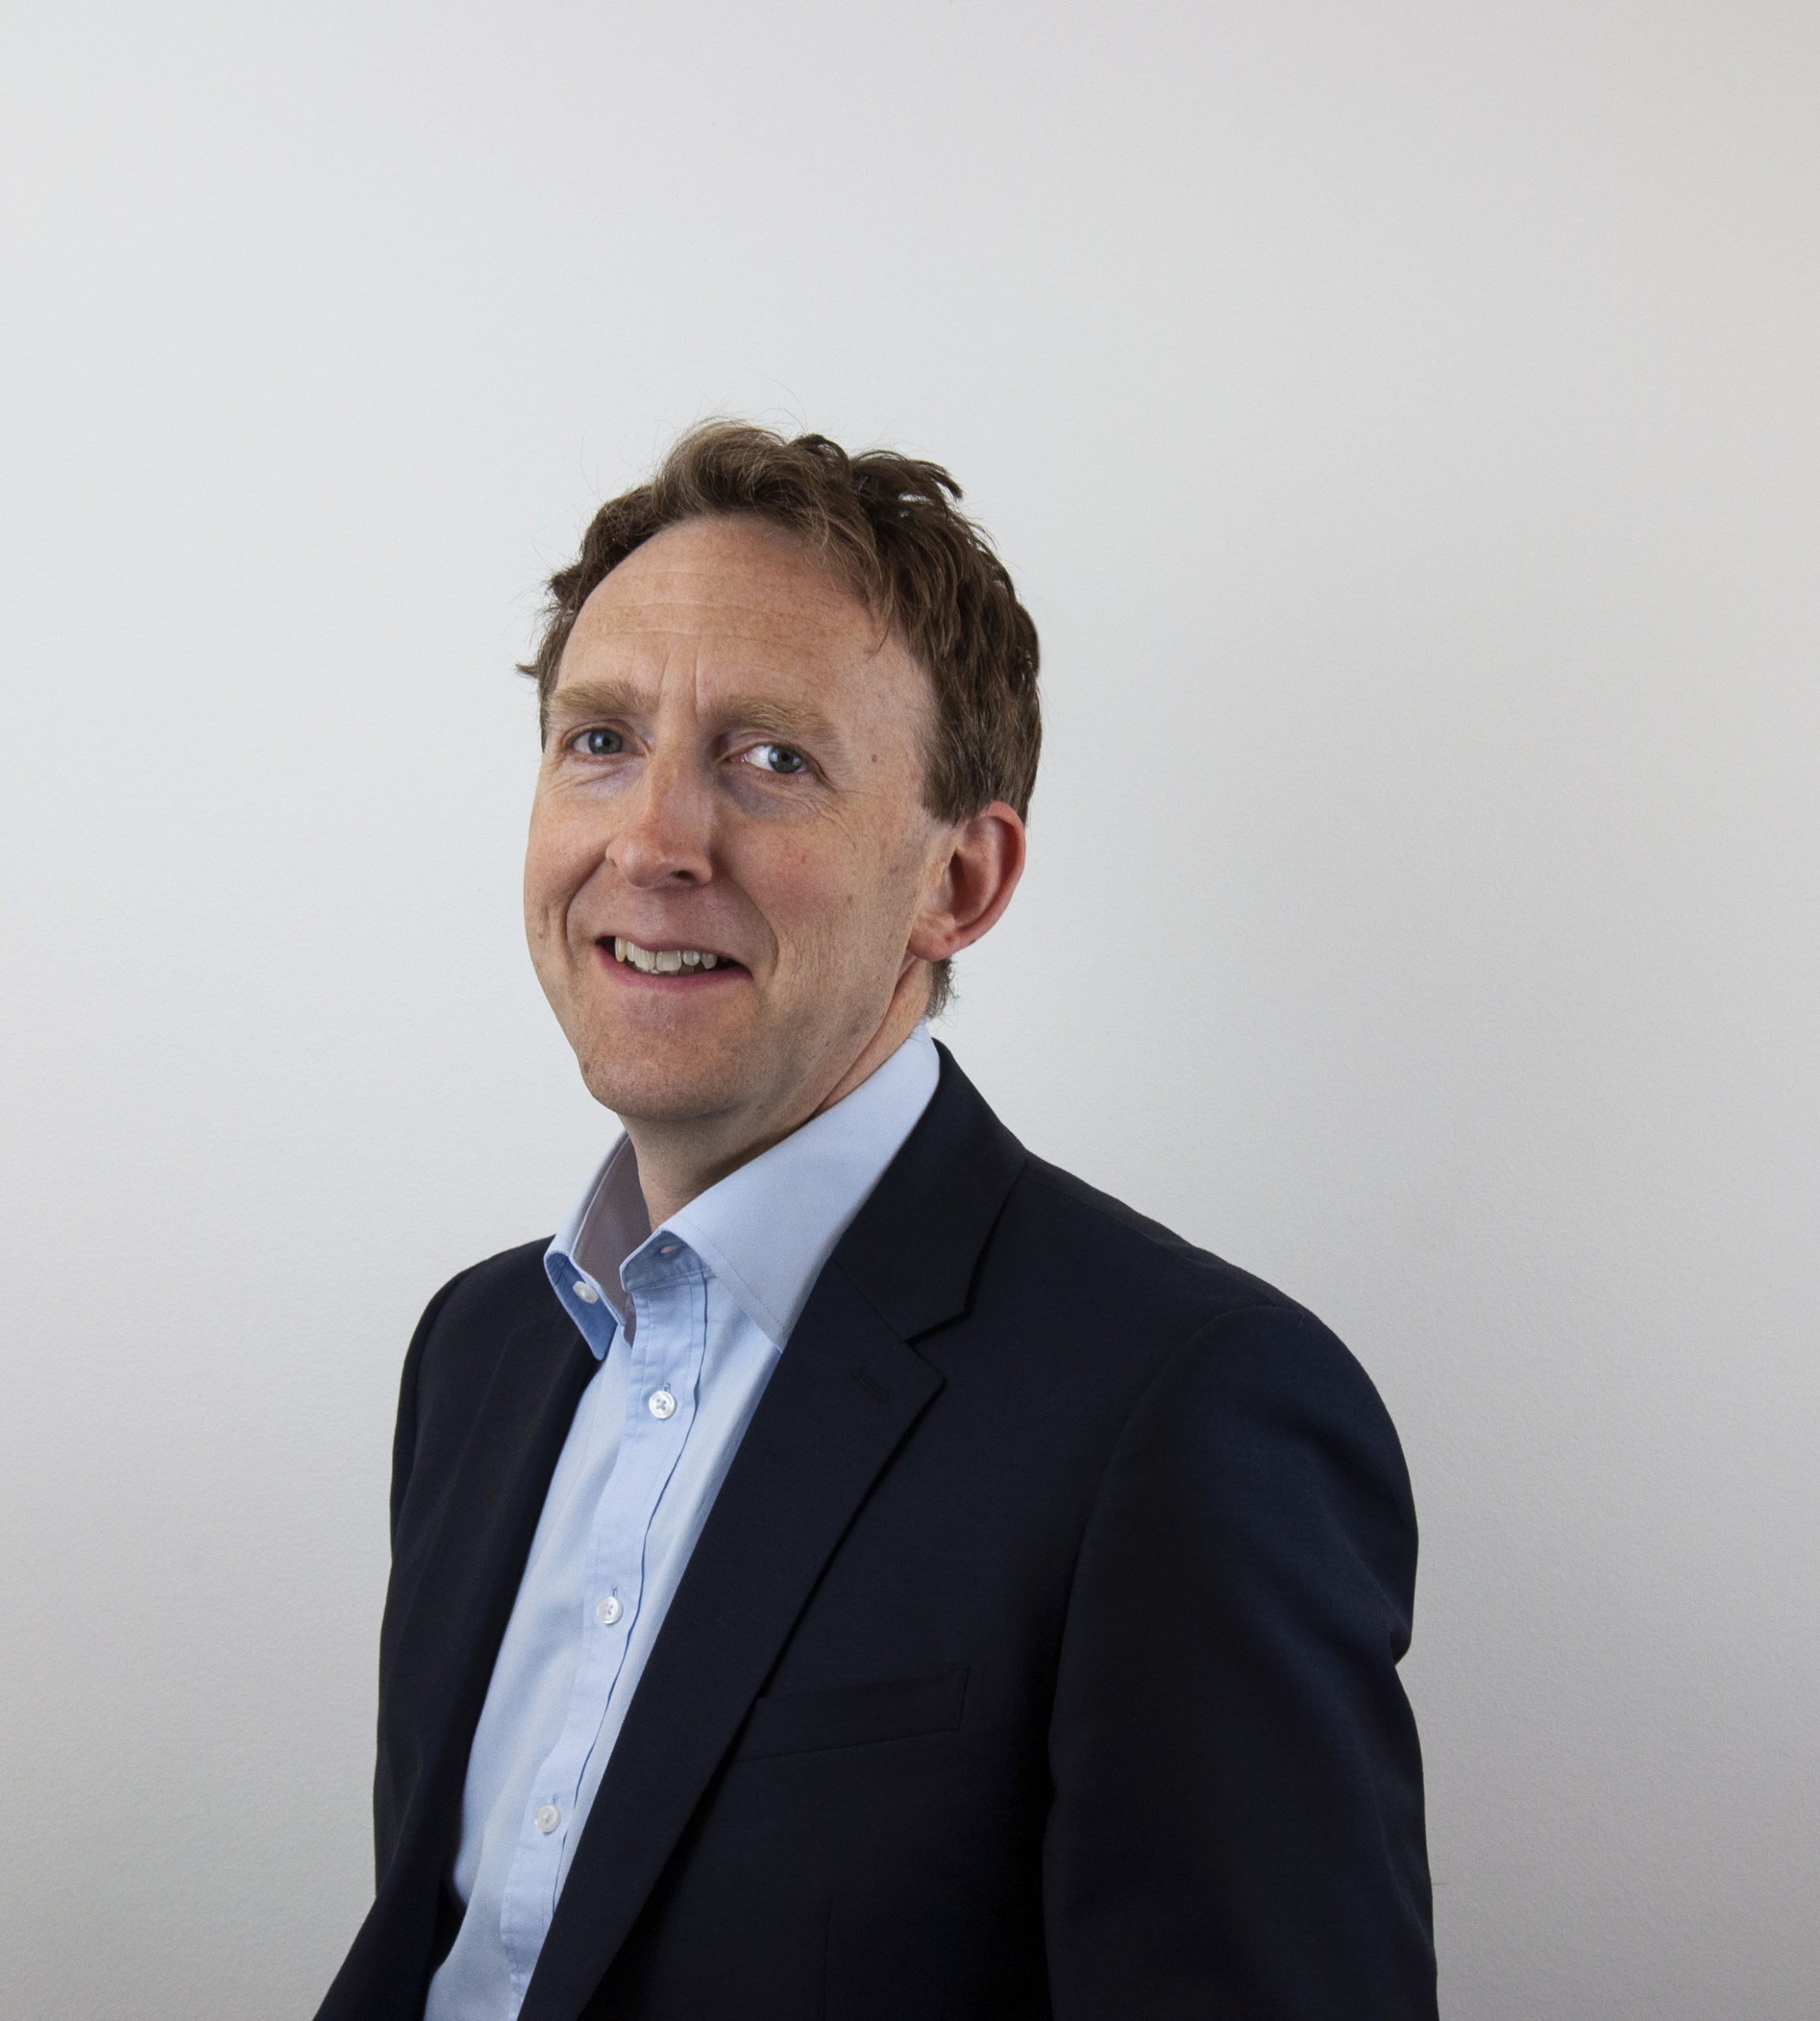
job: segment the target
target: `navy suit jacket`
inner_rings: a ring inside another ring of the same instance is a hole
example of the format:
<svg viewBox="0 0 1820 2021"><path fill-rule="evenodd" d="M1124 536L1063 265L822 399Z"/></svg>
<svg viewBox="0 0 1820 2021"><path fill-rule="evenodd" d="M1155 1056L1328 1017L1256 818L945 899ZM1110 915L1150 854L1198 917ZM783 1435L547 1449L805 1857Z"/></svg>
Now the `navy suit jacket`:
<svg viewBox="0 0 1820 2021"><path fill-rule="evenodd" d="M522 2012L529 2021L1432 2021L1435 1997L1418 1743L1395 1666L1408 1644L1416 1554L1414 1513L1396 1435L1368 1378L1331 1333L1283 1295L1026 1153L944 1053L938 1093L821 1276L740 1446L659 1636L588 1820ZM535 1243L475 1265L438 1294L413 1340L404 1374L395 1456L392 1573L381 1637L375 1903L320 2011L320 2021L413 2021L455 1914L448 1890L468 1749L549 1478L594 1359L551 1293Z"/></svg>

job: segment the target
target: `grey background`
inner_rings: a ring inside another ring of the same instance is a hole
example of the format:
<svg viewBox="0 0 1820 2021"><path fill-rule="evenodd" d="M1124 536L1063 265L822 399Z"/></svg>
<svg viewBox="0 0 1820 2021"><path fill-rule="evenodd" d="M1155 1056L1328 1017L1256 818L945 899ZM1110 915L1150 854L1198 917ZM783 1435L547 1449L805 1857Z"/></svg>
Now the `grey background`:
<svg viewBox="0 0 1820 2021"><path fill-rule="evenodd" d="M729 409L951 461L1044 630L1050 737L1026 887L1003 928L964 962L949 1042L1032 1145L1299 1294L1355 1344L1403 1430L1425 1527L1413 1692L1426 1735L1445 2012L1456 2021L1794 2021L1820 1977L1816 1736L1816 645L1820 643L1820 16L1793 4L1010 5L9 5L0 68L3 1025L0 2010L39 2021L307 2015L364 1908L365 1811L392 1385L417 1310L454 1269L552 1225L605 1139L522 958L515 895L534 723L510 666L586 512L698 415Z"/></svg>

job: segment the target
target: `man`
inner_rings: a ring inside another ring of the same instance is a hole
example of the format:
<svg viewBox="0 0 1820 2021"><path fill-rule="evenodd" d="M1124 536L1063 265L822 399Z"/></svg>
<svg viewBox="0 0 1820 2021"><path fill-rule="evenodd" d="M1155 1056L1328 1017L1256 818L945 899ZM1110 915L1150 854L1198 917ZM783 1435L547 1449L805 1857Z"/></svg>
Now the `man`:
<svg viewBox="0 0 1820 2021"><path fill-rule="evenodd" d="M1416 1533L1398 1442L1369 1382L1331 1333L1279 1294L1027 1154L927 1033L954 956L998 921L1018 883L1039 743L1036 635L1004 571L934 466L723 424L684 437L652 482L604 507L553 596L537 674L545 739L525 877L532 958L590 1088L626 1133L556 1236L476 1265L432 1301L406 1358L395 1453L392 1576L381 1637L376 1902L321 2011L323 2021L1137 2021L1197 2015L1275 2021L1432 2016L1434 1997L1418 1750L1395 1667L1408 1642Z"/></svg>

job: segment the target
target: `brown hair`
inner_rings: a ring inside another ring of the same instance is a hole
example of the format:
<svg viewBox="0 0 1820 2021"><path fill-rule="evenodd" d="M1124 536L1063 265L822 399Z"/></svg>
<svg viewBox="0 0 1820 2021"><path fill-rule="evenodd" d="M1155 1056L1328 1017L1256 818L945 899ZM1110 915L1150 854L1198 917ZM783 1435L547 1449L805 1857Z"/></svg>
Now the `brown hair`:
<svg viewBox="0 0 1820 2021"><path fill-rule="evenodd" d="M749 512L800 537L886 625L898 632L932 682L936 721L925 759L924 804L940 820L964 822L998 799L1026 816L1040 750L1038 633L983 531L957 509L961 489L941 466L877 449L851 456L829 439L811 433L791 439L753 425L718 420L695 427L677 441L651 480L603 504L587 528L577 561L549 578L545 628L534 658L520 669L537 681L541 717L546 714L565 645L583 602L603 579L634 549L665 527L695 518ZM940 1010L949 991L949 963L942 962L931 983L930 1014Z"/></svg>

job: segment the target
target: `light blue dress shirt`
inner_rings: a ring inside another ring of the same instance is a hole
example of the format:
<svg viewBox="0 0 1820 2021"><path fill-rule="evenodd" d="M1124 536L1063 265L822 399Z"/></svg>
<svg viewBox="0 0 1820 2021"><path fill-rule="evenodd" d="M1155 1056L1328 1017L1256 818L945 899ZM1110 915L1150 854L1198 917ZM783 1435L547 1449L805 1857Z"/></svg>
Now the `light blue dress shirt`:
<svg viewBox="0 0 1820 2021"><path fill-rule="evenodd" d="M895 1054L846 1098L699 1196L650 1233L630 1140L616 1144L550 1246L545 1260L555 1292L602 1365L582 1395L551 1482L470 1753L453 1880L466 1914L429 1991L425 2021L515 2021L587 1817L650 1651L741 1438L823 1265L927 1106L938 1080L938 1055L921 1023Z"/></svg>

